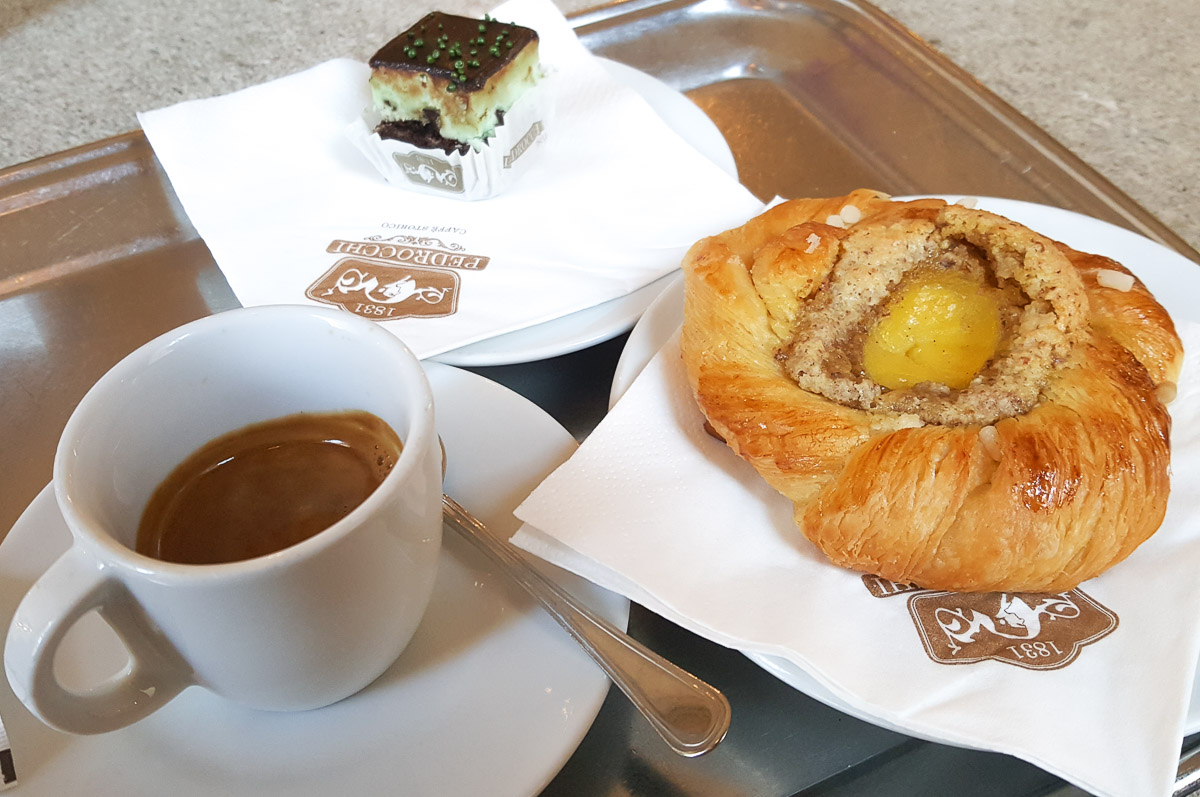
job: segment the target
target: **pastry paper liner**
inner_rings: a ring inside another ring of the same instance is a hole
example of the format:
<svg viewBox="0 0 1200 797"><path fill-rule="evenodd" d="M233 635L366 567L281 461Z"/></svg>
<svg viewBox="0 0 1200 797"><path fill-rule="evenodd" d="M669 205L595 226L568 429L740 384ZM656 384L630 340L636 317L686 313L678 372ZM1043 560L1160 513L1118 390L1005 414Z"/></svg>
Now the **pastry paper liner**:
<svg viewBox="0 0 1200 797"><path fill-rule="evenodd" d="M406 142L383 138L375 131L381 118L375 107L365 108L361 116L346 126L345 135L391 185L409 190L462 200L482 200L498 195L514 183L536 159L549 133L551 111L544 85L550 77L543 75L536 86L530 89L505 113L503 121L480 150L470 149L464 154L457 151L447 154L442 149L424 149Z"/></svg>
<svg viewBox="0 0 1200 797"><path fill-rule="evenodd" d="M0 792L14 787L18 784L11 747L7 734L2 722L0 720Z"/></svg>

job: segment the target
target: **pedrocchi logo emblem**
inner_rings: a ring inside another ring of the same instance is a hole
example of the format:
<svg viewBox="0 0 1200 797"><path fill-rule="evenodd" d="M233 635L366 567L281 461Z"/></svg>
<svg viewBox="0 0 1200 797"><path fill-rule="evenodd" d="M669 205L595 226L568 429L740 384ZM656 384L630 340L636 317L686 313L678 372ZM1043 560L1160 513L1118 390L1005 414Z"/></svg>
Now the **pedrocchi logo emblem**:
<svg viewBox="0 0 1200 797"><path fill-rule="evenodd" d="M444 160L419 152L393 153L393 158L409 181L415 183L443 190L449 193L460 193L464 191L461 167Z"/></svg>
<svg viewBox="0 0 1200 797"><path fill-rule="evenodd" d="M452 271L405 266L396 266L352 258L342 258L306 291L306 296L316 301L340 306L356 314L375 320L392 320L411 317L431 317L451 315L456 311L459 275Z"/></svg>
<svg viewBox="0 0 1200 797"><path fill-rule="evenodd" d="M1114 613L1078 589L1056 594L1028 593L959 593L923 590L909 586L897 585L875 576L864 576L864 583L876 598L908 593L908 610L926 652L936 663L963 664L992 660L1036 670L1057 669L1066 666L1078 657L1082 648L1110 634L1119 624Z"/></svg>
<svg viewBox="0 0 1200 797"><path fill-rule="evenodd" d="M490 260L487 256L470 254L461 244L426 236L398 235L387 237L376 235L360 241L336 239L328 245L326 252L344 256L304 292L307 297L319 302L336 305L369 319L383 321L415 317L442 317L457 311L460 281L459 272L485 270Z"/></svg>

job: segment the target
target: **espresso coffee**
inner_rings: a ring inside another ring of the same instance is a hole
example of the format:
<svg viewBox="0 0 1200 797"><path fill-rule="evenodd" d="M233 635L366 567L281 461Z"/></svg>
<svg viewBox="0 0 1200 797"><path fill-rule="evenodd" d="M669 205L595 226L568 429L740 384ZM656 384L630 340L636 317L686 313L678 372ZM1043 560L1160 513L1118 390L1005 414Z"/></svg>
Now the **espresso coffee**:
<svg viewBox="0 0 1200 797"><path fill-rule="evenodd" d="M252 425L213 440L187 458L156 488L143 513L136 541L137 552L164 561L187 564L214 564L244 560L273 553L310 538L351 512L377 488L397 462L403 444L388 424L363 410L327 413L302 413Z"/></svg>

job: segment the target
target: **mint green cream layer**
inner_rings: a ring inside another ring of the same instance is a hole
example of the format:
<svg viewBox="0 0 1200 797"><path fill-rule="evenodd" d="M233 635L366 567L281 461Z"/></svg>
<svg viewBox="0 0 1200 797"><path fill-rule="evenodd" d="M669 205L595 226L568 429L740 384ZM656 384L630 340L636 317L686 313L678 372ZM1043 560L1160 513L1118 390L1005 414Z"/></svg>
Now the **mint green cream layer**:
<svg viewBox="0 0 1200 797"><path fill-rule="evenodd" d="M536 85L540 72L538 51L536 45L526 47L507 65L475 92L447 91L448 80L434 78L424 72L406 73L383 69L374 70L369 81L376 110L384 121L420 121L425 119L425 109L436 109L440 115L439 133L449 139L469 143L477 150L494 133L498 111L507 111L528 91Z"/></svg>

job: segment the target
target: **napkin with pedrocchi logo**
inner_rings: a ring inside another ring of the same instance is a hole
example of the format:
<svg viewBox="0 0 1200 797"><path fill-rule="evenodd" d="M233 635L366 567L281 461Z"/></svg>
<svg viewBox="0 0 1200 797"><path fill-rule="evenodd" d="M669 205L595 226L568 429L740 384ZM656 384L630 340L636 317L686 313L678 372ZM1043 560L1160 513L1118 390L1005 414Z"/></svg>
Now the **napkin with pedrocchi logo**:
<svg viewBox="0 0 1200 797"><path fill-rule="evenodd" d="M385 324L423 358L620 298L677 268L684 250L697 239L743 222L763 205L742 186L661 119L647 100L586 49L550 0L514 0L494 9L492 17L536 29L547 74L540 89L552 114L545 122L545 141L520 143L511 156L528 158L530 145L540 148L528 170L500 196L470 203L391 186L345 134L371 103L367 64L343 58L222 97L187 102L139 115L143 129L187 213L240 302L245 306L282 303L333 304Z"/></svg>
<svg viewBox="0 0 1200 797"><path fill-rule="evenodd" d="M1188 704L1200 649L1200 579L1200 496L1192 487L1200 477L1200 361L1187 357L1172 412L1172 491L1164 524L1127 561L1062 594L954 593L918 589L832 566L794 527L791 502L778 494L720 441L708 435L686 379L676 333L631 384L609 414L569 460L542 483L515 512L525 523L512 540L523 548L629 598L703 637L750 654L768 670L841 710L920 738L1017 755L1097 795L1169 795L1185 726L1199 722ZM1200 324L1178 326L1187 352L1200 351Z"/></svg>

